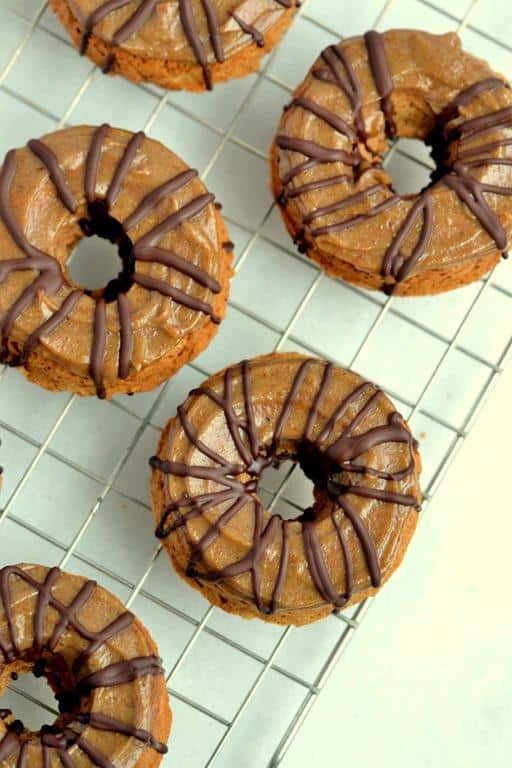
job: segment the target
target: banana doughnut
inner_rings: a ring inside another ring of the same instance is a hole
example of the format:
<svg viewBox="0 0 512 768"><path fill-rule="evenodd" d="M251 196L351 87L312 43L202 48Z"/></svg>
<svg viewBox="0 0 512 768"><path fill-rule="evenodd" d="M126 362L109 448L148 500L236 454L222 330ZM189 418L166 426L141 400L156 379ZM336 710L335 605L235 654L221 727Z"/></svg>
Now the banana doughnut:
<svg viewBox="0 0 512 768"><path fill-rule="evenodd" d="M421 495L419 485L420 459L410 429L381 390L352 372L319 359L293 354L274 354L241 363L211 377L190 395L163 431L157 455L152 460L152 496L157 532L180 575L216 605L242 616L283 624L307 624L375 593L399 565L416 525ZM315 483L313 504L290 521L264 508L259 491L263 472L289 458Z"/></svg>
<svg viewBox="0 0 512 768"><path fill-rule="evenodd" d="M39 732L31 732L9 709L0 709L0 764L5 768L48 768L64 764L67 768L111 768L116 765L132 768L156 768L166 752L171 720L165 678L156 646L145 627L111 594L92 581L44 566L23 564L0 568L0 696L12 677L32 671L37 676L45 676L57 699L60 715L52 725L43 726Z"/></svg>
<svg viewBox="0 0 512 768"><path fill-rule="evenodd" d="M49 389L110 398L116 394L149 390L159 385L204 348L216 332L225 311L231 268L232 248L219 210L195 172L170 151L141 132L136 134L102 125L98 128L82 126L65 129L28 143L26 147L8 152L0 172L0 355L3 362L21 367L28 379ZM79 240L96 235L117 245L121 271L101 289L92 291L74 283L67 268L70 257Z"/></svg>
<svg viewBox="0 0 512 768"><path fill-rule="evenodd" d="M381 34L375 31L329 46L318 58L281 117L271 154L273 190L288 230L302 251L333 275L366 288L402 295L433 294L453 289L481 278L506 254L512 230L512 93L504 77L494 73L486 62L463 51L457 34L436 35L416 30L392 30ZM400 137L417 138L431 146L436 168L427 187L417 194L397 194L393 188L393 180L381 165L391 139Z"/></svg>

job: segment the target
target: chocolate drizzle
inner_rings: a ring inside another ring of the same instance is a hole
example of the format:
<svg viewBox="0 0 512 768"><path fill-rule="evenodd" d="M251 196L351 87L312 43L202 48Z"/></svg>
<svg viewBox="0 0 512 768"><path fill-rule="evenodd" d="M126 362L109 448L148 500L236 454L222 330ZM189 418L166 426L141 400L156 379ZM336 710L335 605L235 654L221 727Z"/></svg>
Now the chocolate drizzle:
<svg viewBox="0 0 512 768"><path fill-rule="evenodd" d="M185 35L197 61L201 67L206 88L212 91L213 83L208 54L197 26L192 0L178 0L179 15ZM105 61L102 69L104 73L110 72L115 62L115 49L141 30L154 11L158 0L141 0L140 5L120 28L114 34L111 44L112 48ZM130 4L133 0L109 0L89 15L84 24L81 42L79 48L81 55L86 54L94 28L110 14ZM207 24L211 44L216 63L225 62L225 54L215 0L200 0ZM258 46L264 46L264 37L256 28L243 20L234 11L231 15L243 31L251 36ZM273 0L286 9L299 7L300 3L289 0Z"/></svg>
<svg viewBox="0 0 512 768"><path fill-rule="evenodd" d="M234 11L230 13L232 17L243 31L250 36L259 47L264 47L265 41L263 34L253 25L246 22Z"/></svg>
<svg viewBox="0 0 512 768"><path fill-rule="evenodd" d="M353 67L341 45L332 45L322 52L321 56L328 69L320 69L313 72L314 77L324 82L335 84L340 91L346 96L353 110L353 118L358 137L362 141L366 141L366 131L362 114L363 98L360 84Z"/></svg>
<svg viewBox="0 0 512 768"><path fill-rule="evenodd" d="M346 473L379 478L387 484L401 480L415 473L414 442L399 413L390 414L386 424L361 432L360 424L381 397L381 392L370 383L363 383L336 407L324 426L319 424L321 409L329 390L335 368L332 364L313 359L304 359L300 364L274 426L272 437L264 442L260 438L253 398L250 363L244 361L239 368L228 368L224 374L222 394L206 385L192 391L189 396L209 398L221 411L241 463L234 463L201 441L190 421L186 405L178 408L178 420L190 443L206 459L214 465L190 465L154 457L150 461L151 466L165 475L196 478L214 482L219 489L193 496L187 494L167 505L155 532L162 539L181 531L187 532L187 523L213 509L225 509L197 543L189 542L191 551L187 575L200 581L221 581L250 572L255 605L262 613L287 610L281 599L288 574L291 526L301 524L304 549L312 581L321 598L339 609L354 595L352 558L343 529L344 518L350 524L360 544L373 586L377 587L381 581L379 558L371 535L350 497L362 497L390 504L419 507L416 496L399 493L392 488L378 488L359 480L345 481ZM326 564L316 531L315 510L306 510L295 522L283 520L279 515L270 515L266 524L264 510L258 495L259 482L266 468L290 457L289 450L282 447L285 428L296 407L303 407L304 396L301 392L307 376L319 378L319 386L311 402L303 434L293 457L315 484L332 502L331 520L340 544L346 582L343 594L338 594ZM253 545L245 557L216 571L207 569L203 555L217 539L223 529L236 515L252 505L254 515ZM381 471L360 462L360 458L379 445L405 443L409 448L410 457L407 466L394 470ZM276 540L280 540L279 566L271 598L265 602L261 590L261 565L265 553ZM233 392L235 374L241 382L244 415L236 413ZM333 437L340 420L348 422L338 438ZM354 407L367 395L364 405L354 413Z"/></svg>
<svg viewBox="0 0 512 768"><path fill-rule="evenodd" d="M97 184L104 143L111 129L106 123L95 130L87 156L84 178L84 193L87 206L87 217L80 219L79 224L85 236L97 235L117 244L123 270L100 292L72 290L50 317L30 335L19 355L8 349L8 338L16 320L36 299L39 293L55 295L65 286L70 288L57 260L39 250L27 240L14 214L11 199L11 188L16 170L16 154L14 150L8 153L0 174L0 216L15 245L24 252L25 258L0 261L0 286L13 272L34 270L39 273L35 280L27 287L0 320L0 352L2 361L14 365L23 365L42 339L52 334L71 314L85 292L95 303L89 369L99 398L105 397L104 368L110 333L107 320L107 305L116 301L119 323L118 377L125 380L130 376L134 341L130 304L127 295L134 284L168 297L180 305L209 316L214 323L220 323L211 303L197 299L184 291L136 271L136 262L158 263L185 275L214 294L221 293L221 284L204 270L171 251L157 246L163 237L200 213L215 200L212 195L203 194L184 205L134 243L127 234L154 211L158 205L197 177L197 172L191 169L180 173L149 193L122 224L109 213L117 201L127 177L137 160L146 135L142 132L133 135L125 147L103 199L97 197ZM70 189L64 172L52 150L40 140L31 140L27 146L46 168L61 202L72 214L76 214L78 203Z"/></svg>
<svg viewBox="0 0 512 768"><path fill-rule="evenodd" d="M391 100L391 94L393 90L393 83L382 35L375 30L369 30L364 37L368 51L369 62L377 89L381 98L381 107L385 118L387 135L392 139L396 134L396 130L393 117L393 108Z"/></svg>
<svg viewBox="0 0 512 768"><path fill-rule="evenodd" d="M512 106L457 123L459 111L484 93L509 86L501 78L490 76L463 89L442 109L426 142L433 147L433 156L439 166L432 175L432 182L411 204L384 255L381 270L384 291L391 294L398 284L407 278L428 250L434 229L434 189L441 184L450 188L470 211L504 255L508 247L507 234L499 217L489 203L487 195L512 195L512 188L481 182L471 174L471 169L500 165L512 165L512 158L491 157L489 153L512 144L512 139L505 137L480 146L467 147L469 143L491 131L512 127ZM279 134L274 142L279 149L304 155L304 159L281 176L282 189L277 200L281 205L310 192L333 186L360 182L367 169L361 162L360 144L366 147L367 138L362 113L364 93L343 44L327 48L321 55L325 67L318 67L311 72L315 79L336 86L348 100L353 112L351 123L305 95L295 98L290 106L307 110L352 144L352 148L345 149L324 147L311 140ZM359 226L408 199L395 193L383 183L367 185L329 205L316 208L303 215L305 230L314 238ZM373 30L364 35L370 69L380 98L388 137L394 137L396 133L392 102L393 82L382 35ZM341 163L349 169L325 179L312 180L296 186L292 184L296 177L320 164ZM366 210L319 226L317 220L356 205L374 195L381 195L372 206ZM457 149L455 161L446 162L447 148L454 141Z"/></svg>
<svg viewBox="0 0 512 768"><path fill-rule="evenodd" d="M112 764L101 751L87 740L84 734L86 727L110 732L133 738L160 754L167 752L167 747L148 732L98 712L82 712L83 704L82 698L95 689L127 684L141 677L164 675L160 660L154 656L138 657L106 666L91 674L79 677L86 663L103 645L133 624L134 616L128 612L121 614L102 630L90 631L77 616L94 594L97 584L91 580L86 582L69 605L65 605L55 596L53 589L64 574L57 568L49 569L43 582L39 582L26 570L18 566L0 568L0 604L4 611L8 635L7 640L0 634L0 651L6 664L21 659L34 661L35 667L40 663L44 674L45 658L40 655L59 656L58 644L66 632L73 631L89 644L75 659L71 672L74 683L69 689L64 689L57 694L61 712L70 717L66 726L44 726L37 735L37 740L23 741L19 738L25 727L18 721L6 722L7 731L0 743L0 762L17 754L16 768L25 768L28 749L40 748L44 768L50 765L53 750L66 768L76 768L77 763L68 750L77 746L97 768L112 768ZM21 649L12 601L11 582L12 578L19 578L35 590L37 594L33 618L33 646L29 649ZM45 638L45 627L49 608L59 616L50 635ZM5 722L12 717L10 710L0 710L0 720Z"/></svg>
<svg viewBox="0 0 512 768"><path fill-rule="evenodd" d="M0 175L0 216L13 241L21 251L25 253L26 258L0 261L0 286L13 272L34 270L39 272L38 276L22 293L0 320L0 361L8 362L9 352L7 345L8 337L15 322L22 313L35 299L40 291L49 294L57 293L64 284L65 280L58 262L38 249L28 241L19 224L12 208L10 197L11 186L16 170L16 152L12 149L6 156Z"/></svg>

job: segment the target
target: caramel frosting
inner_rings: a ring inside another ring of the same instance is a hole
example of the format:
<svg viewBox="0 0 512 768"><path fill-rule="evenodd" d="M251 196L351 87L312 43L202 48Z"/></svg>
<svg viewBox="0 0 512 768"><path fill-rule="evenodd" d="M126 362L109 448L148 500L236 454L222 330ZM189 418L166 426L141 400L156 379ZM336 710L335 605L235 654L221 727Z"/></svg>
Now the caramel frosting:
<svg viewBox="0 0 512 768"><path fill-rule="evenodd" d="M82 53L86 53L89 37L93 33L112 46L120 46L134 55L165 60L177 60L192 63L199 63L203 69L206 85L210 88L209 65L214 62L223 62L254 42L263 46L265 34L275 26L286 10L300 5L294 0L173 0L160 2L152 0L68 0L70 10L83 28ZM108 71L113 61L111 57L105 61L104 68Z"/></svg>
<svg viewBox="0 0 512 768"><path fill-rule="evenodd" d="M19 565L0 568L0 678L3 682L13 668L25 672L31 669L36 676L46 676L56 695L61 715L53 725L44 727L36 733L30 731L7 709L0 710L0 763L7 768L47 768L63 764L68 768L111 768L114 764L129 768L145 765L157 765L167 748L163 742L168 738L170 718L163 670L154 644L146 630L135 617L124 609L120 601L92 581L38 565Z"/></svg>
<svg viewBox="0 0 512 768"><path fill-rule="evenodd" d="M398 565L415 525L421 496L418 482L419 457L409 428L382 391L354 373L321 360L293 354L274 354L237 365L213 376L189 396L165 429L153 467L153 499L158 531L179 570L200 586L218 590L228 600L233 597L263 615L285 614L292 623L306 623L308 611L328 612L354 602L380 586ZM259 492L263 471L288 459L296 462L316 486L312 506L288 521L266 509Z"/></svg>
<svg viewBox="0 0 512 768"><path fill-rule="evenodd" d="M139 375L171 354L179 354L190 334L219 321L223 247L213 195L209 194L195 172L157 141L105 125L98 128L82 126L65 129L30 142L26 148L8 152L0 173L0 340L3 359L12 364L24 364L36 348L77 376L92 380L101 397L119 380L126 380L126 391ZM79 239L96 234L118 245L121 273L100 291L88 291L73 283L66 265Z"/></svg>
<svg viewBox="0 0 512 768"><path fill-rule="evenodd" d="M512 94L504 78L495 74L487 63L463 51L457 34L435 35L415 30L393 30L380 34L374 31L346 40L323 51L282 116L273 147L278 164L276 187L286 218L293 223L301 245L312 257L329 264L348 263L355 274L371 277L373 286L391 292L404 282L423 273L470 264L489 255L506 252L512 229ZM437 166L430 185L416 195L399 195L393 189L392 180L381 166L382 157L393 137L419 138L431 146Z"/></svg>

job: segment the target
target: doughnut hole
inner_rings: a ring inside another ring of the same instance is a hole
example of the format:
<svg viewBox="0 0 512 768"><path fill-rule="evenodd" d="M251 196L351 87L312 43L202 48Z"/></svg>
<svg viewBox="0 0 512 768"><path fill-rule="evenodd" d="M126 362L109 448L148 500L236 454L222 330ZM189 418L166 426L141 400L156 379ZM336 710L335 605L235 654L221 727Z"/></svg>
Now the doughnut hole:
<svg viewBox="0 0 512 768"><path fill-rule="evenodd" d="M59 733L68 723L77 718L66 711L76 688L76 681L70 671L68 664L62 655L46 651L36 654L34 651L4 665L0 675L0 718L7 729L19 735L22 741L30 741L38 739L41 733ZM43 677L56 698L56 707L61 713L53 723L27 723L18 718L16 712L3 708L1 698L10 684L25 675L30 675L39 680Z"/></svg>

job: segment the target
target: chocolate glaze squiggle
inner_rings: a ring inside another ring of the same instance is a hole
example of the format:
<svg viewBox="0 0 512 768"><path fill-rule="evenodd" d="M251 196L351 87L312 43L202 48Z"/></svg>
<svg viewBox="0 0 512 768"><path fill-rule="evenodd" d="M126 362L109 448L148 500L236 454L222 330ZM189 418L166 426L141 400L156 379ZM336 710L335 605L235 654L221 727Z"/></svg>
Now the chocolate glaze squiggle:
<svg viewBox="0 0 512 768"><path fill-rule="evenodd" d="M305 359L299 367L284 401L270 441L265 444L260 439L254 410L249 362L242 363L239 371L243 387L244 417L235 413L233 397L234 367L225 370L223 394L204 385L190 392L191 397L203 396L212 400L221 410L242 464L234 464L201 441L189 421L185 405L178 408L178 418L187 438L197 451L214 463L216 467L185 465L153 457L150 462L152 467L166 475L207 479L216 482L222 489L194 496L187 495L170 503L164 512L156 530L157 537L164 539L180 530L186 531L187 523L215 507L226 504L227 508L197 543L192 544L187 576L203 581L220 581L250 572L256 606L263 614L287 609L280 601L287 574L289 554L289 522L273 514L264 527L263 506L257 494L260 478L266 468L280 462L282 434L299 398L305 379L315 366L323 366L320 384L312 401L296 459L318 487L323 488L334 502L331 520L337 532L345 565L346 584L344 593L339 595L331 581L313 523L309 518L315 512L307 509L301 519L303 541L312 580L319 594L336 608L342 607L353 595L353 563L341 527L343 516L349 521L362 547L373 586L379 586L381 579L379 559L370 534L350 499L350 495L361 496L386 503L418 507L418 500L413 496L361 484L343 485L335 479L342 471L372 476L372 467L352 463L373 448L388 443L406 443L409 447L410 458L405 468L389 472L373 470L373 475L389 482L414 474L416 444L398 412L391 414L386 424L354 436L354 431L382 394L374 385L364 382L337 406L316 437L312 437L334 370L334 365L313 359ZM254 510L253 546L244 558L216 571L207 570L202 555L217 538L226 524L251 503ZM261 561L265 552L279 535L281 539L280 563L271 600L265 605L261 592ZM339 421L365 392L371 395L349 421L339 438L333 442L331 436Z"/></svg>
<svg viewBox="0 0 512 768"><path fill-rule="evenodd" d="M56 751L61 762L67 768L76 768L76 763L68 751L75 746L88 756L92 764L101 768L112 768L111 761L83 737L85 726L134 738L162 755L168 748L148 732L99 713L80 712L80 698L96 688L123 685L140 677L164 675L160 659L152 656L134 658L107 666L81 679L77 678L87 660L107 642L132 624L135 619L130 612L123 613L101 631L90 631L78 618L78 614L91 598L96 588L96 581L86 581L69 606L55 597L53 590L63 573L57 567L48 570L45 580L39 583L29 572L17 566L8 566L0 569L0 603L6 618L8 637L7 642L0 634L0 651L6 663L26 658L33 660L44 653L58 654L58 643L65 632L71 629L89 643L75 661L71 670L77 684L72 691L64 691L59 697L61 708L63 701L70 706L76 721L60 729L55 726L43 726L35 741L23 742L19 738L24 726L18 721L7 724L7 732L0 742L0 762L18 753L17 768L25 768L28 747L34 747L39 742L45 767L50 765L52 751ZM21 651L13 610L10 584L14 576L24 581L37 592L33 621L33 645L31 649ZM49 608L59 613L59 618L50 637L45 639L45 618ZM11 710L0 710L0 720L5 721L12 716Z"/></svg>
<svg viewBox="0 0 512 768"><path fill-rule="evenodd" d="M379 93L381 98L381 106L386 122L386 130L389 137L392 138L396 135L396 130L393 117L393 108L390 96L393 90L393 82L386 53L383 39L381 34L375 30L369 30L364 37L368 51L369 61L373 76Z"/></svg>

